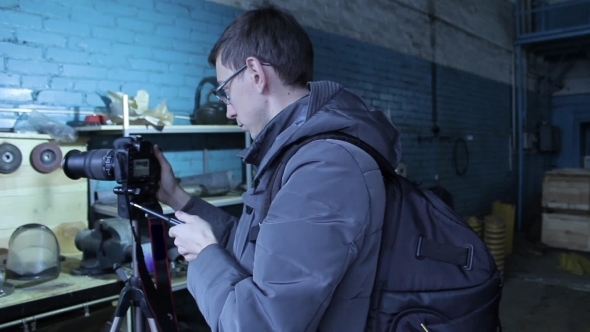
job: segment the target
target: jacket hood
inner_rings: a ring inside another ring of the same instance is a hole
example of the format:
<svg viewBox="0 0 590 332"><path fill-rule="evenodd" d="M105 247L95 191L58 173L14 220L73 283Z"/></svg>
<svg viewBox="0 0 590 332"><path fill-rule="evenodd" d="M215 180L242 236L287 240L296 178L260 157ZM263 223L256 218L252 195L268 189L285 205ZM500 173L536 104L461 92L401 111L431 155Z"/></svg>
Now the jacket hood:
<svg viewBox="0 0 590 332"><path fill-rule="evenodd" d="M370 145L382 154L395 168L401 160L401 145L399 132L383 112L370 110L362 99L338 83L327 81L309 82L310 94L307 103L300 107L290 106L279 113L264 129L245 152L244 157L245 162L251 163L258 167L257 177L263 173L266 167L278 154L285 147L298 139L326 132L339 131L356 137Z"/></svg>

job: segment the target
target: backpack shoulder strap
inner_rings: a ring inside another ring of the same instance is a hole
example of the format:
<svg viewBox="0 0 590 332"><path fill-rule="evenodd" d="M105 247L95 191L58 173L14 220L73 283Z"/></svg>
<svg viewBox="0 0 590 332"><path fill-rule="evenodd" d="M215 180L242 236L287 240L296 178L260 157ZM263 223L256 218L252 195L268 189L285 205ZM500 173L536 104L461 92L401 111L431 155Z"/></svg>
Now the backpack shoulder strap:
<svg viewBox="0 0 590 332"><path fill-rule="evenodd" d="M276 160L277 165L269 183L262 211L262 221L266 217L272 201L280 188L280 181L276 179L281 179L287 163L294 154L303 146L311 142L319 140L334 139L344 141L352 144L360 148L370 155L378 164L384 177L391 180L396 174L395 170L391 164L378 151L368 144L354 136L340 132L328 132L302 138L289 145Z"/></svg>

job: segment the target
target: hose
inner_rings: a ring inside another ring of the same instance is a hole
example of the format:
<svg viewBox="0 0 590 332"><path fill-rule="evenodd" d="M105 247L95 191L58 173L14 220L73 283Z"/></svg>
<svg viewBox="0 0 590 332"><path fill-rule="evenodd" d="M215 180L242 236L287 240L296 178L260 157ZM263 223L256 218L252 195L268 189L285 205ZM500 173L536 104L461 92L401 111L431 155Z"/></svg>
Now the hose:
<svg viewBox="0 0 590 332"><path fill-rule="evenodd" d="M456 138L453 150L453 155L455 170L457 175L460 176L464 176L466 173L468 168L469 160L469 152L466 141L462 138ZM464 149L465 159L466 157L465 166L461 169L459 169L458 160L458 151L460 145Z"/></svg>

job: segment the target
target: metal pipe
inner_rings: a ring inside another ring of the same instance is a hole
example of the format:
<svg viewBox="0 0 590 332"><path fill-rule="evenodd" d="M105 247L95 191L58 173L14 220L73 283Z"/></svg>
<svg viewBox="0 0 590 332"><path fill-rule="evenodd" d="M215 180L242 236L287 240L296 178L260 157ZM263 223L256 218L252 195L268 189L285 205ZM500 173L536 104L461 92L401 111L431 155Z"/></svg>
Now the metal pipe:
<svg viewBox="0 0 590 332"><path fill-rule="evenodd" d="M523 36L519 36L516 41L516 45L522 45L540 42L557 40L567 38L584 36L590 33L590 27L586 24L567 28L556 29L552 29L547 31L542 31L538 32L528 33Z"/></svg>
<svg viewBox="0 0 590 332"><path fill-rule="evenodd" d="M123 94L122 102L123 104L123 136L127 138L130 134L129 125L129 109L128 96L127 94Z"/></svg>
<svg viewBox="0 0 590 332"><path fill-rule="evenodd" d="M513 155L512 157L513 150L513 146L512 146L514 138L510 139L509 137L508 144L508 158L509 168L509 172L512 172L513 168Z"/></svg>
<svg viewBox="0 0 590 332"><path fill-rule="evenodd" d="M551 4L546 4L545 6L541 6L533 7L531 2L531 6L524 12L526 13L533 14L531 13L546 11L550 11L556 8L560 8L571 7L588 3L590 3L590 0L567 0L569 1L565 1Z"/></svg>
<svg viewBox="0 0 590 332"><path fill-rule="evenodd" d="M0 325L0 329L2 329L13 326L21 324L25 324L29 322L33 322L39 319L45 318L59 314L90 306L110 301L117 299L120 295L115 295L113 296L88 302L81 304L76 305L51 311L25 318L16 320L6 323Z"/></svg>
<svg viewBox="0 0 590 332"><path fill-rule="evenodd" d="M526 15L525 24L526 33L529 33L534 31L532 14L534 14L531 12ZM533 4L533 0L526 0L526 10L529 10L533 9L534 5Z"/></svg>
<svg viewBox="0 0 590 332"><path fill-rule="evenodd" d="M515 48L513 44L511 63L512 62L512 76L511 80L512 88L512 102L511 109L512 107L511 115L511 119L512 125L511 132L512 138L511 136L512 143L511 150L516 148L517 133L516 128L517 109L516 100L516 84L515 80L516 72L516 64L515 57L516 59ZM512 166L511 169L512 171Z"/></svg>
<svg viewBox="0 0 590 332"><path fill-rule="evenodd" d="M518 118L517 125L517 140L518 158L517 203L517 229L521 231L522 227L523 195L523 171L524 169L523 164L524 160L523 149L523 133L522 129L523 121L523 110L524 106L522 92L523 84L522 85L523 76L523 72L522 49L520 45L516 46L517 67L516 80L518 88L517 89Z"/></svg>
<svg viewBox="0 0 590 332"><path fill-rule="evenodd" d="M516 0L514 14L516 21L516 37L517 39L519 35L520 37L521 29L520 25L521 19L520 0Z"/></svg>
<svg viewBox="0 0 590 332"><path fill-rule="evenodd" d="M528 100L529 84L530 80L528 74L527 76L529 65L528 56L527 52L521 49L521 71L523 74L521 90L522 90L521 97L522 107L521 112L522 110L522 123L520 124L522 131L523 138L524 140L524 135L528 133L528 127L529 127L527 119L528 119ZM524 151L524 145L523 148Z"/></svg>

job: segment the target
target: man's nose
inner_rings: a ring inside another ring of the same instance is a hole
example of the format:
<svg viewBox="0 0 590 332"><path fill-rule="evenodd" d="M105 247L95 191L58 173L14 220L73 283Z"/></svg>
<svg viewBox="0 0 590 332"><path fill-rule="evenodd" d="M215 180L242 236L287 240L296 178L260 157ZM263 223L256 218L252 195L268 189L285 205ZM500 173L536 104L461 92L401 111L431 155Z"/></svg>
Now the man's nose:
<svg viewBox="0 0 590 332"><path fill-rule="evenodd" d="M227 105L226 116L229 119L235 119L237 115L232 105L230 104L231 105Z"/></svg>

